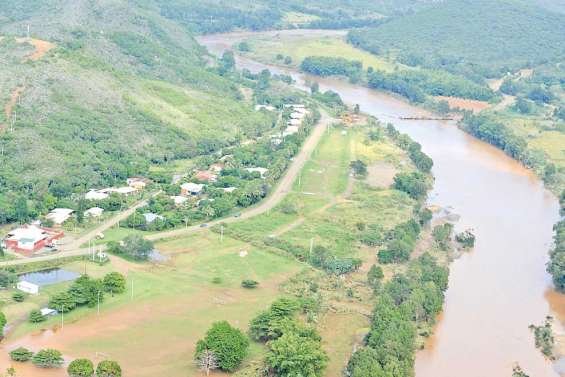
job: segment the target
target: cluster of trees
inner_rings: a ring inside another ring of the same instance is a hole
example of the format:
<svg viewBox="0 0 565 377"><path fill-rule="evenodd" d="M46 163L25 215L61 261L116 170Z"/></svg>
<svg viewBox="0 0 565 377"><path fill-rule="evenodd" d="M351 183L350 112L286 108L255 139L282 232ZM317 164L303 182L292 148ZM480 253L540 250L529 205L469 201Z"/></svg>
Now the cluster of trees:
<svg viewBox="0 0 565 377"><path fill-rule="evenodd" d="M441 310L448 281L448 270L438 265L434 258L425 254L410 264L408 271L404 274L394 276L392 280L385 284L374 310L371 329L366 338L366 345L354 353L350 359L346 368L347 375L351 377L403 377L413 375L416 334L416 324L423 324L432 325L437 315Z"/></svg>
<svg viewBox="0 0 565 377"><path fill-rule="evenodd" d="M78 307L83 306L93 307L99 302L103 302L105 293L118 294L125 292L126 285L126 281L124 276L117 272L113 272L106 275L101 279L92 279L87 275L83 275L73 282L67 291L55 294L50 298L49 307L61 312L68 312L73 310ZM30 312L30 321L34 322L38 322L46 319L37 311Z"/></svg>
<svg viewBox="0 0 565 377"><path fill-rule="evenodd" d="M433 230L432 233L434 240L438 246L441 250L446 251L449 249L449 243L450 243L453 230L453 225L450 223L445 223L441 225L437 225Z"/></svg>
<svg viewBox="0 0 565 377"><path fill-rule="evenodd" d="M133 235L126 237L123 241L119 242L113 241L109 242L107 250L111 253L139 261L147 261L151 254L154 249L154 246L152 242L145 239L139 235Z"/></svg>
<svg viewBox="0 0 565 377"><path fill-rule="evenodd" d="M378 252L377 256L380 263L386 264L404 262L408 261L412 252L416 245L419 235L421 231L421 227L419 223L413 219L412 219L407 222L399 224L390 231L387 237L387 242L384 248Z"/></svg>
<svg viewBox="0 0 565 377"><path fill-rule="evenodd" d="M534 334L536 347L543 353L543 355L552 360L554 359L554 351L555 340L553 334L552 325L553 317L547 317L543 325L537 326L532 324L528 327L532 330Z"/></svg>
<svg viewBox="0 0 565 377"><path fill-rule="evenodd" d="M267 343L268 351L265 361L266 366L272 375L280 377L291 377L301 375L315 377L320 377L325 369L327 364L328 358L321 346L321 337L314 328L303 324L298 320L297 315L302 305L295 300L283 298L274 302L268 310L262 312L251 321L249 332L252 339Z"/></svg>
<svg viewBox="0 0 565 377"><path fill-rule="evenodd" d="M343 275L357 270L362 266L362 261L358 258L340 258L334 255L332 251L321 245L315 245L313 248L308 260L310 264L331 274L338 275Z"/></svg>
<svg viewBox="0 0 565 377"><path fill-rule="evenodd" d="M420 172L413 172L411 173L398 173L394 178L393 188L400 191L407 193L412 199L419 201L425 199L430 186L429 178L424 174Z"/></svg>
<svg viewBox="0 0 565 377"><path fill-rule="evenodd" d="M250 342L247 336L240 330L231 326L227 321L214 322L211 327L207 332L204 338L198 341L196 345L195 357L195 361L199 368L208 374L210 370L218 368L227 372L232 372L237 369L243 360L247 355Z"/></svg>
<svg viewBox="0 0 565 377"><path fill-rule="evenodd" d="M88 359L76 359L71 362L67 368L67 372L70 377L121 377L122 373L120 365L116 361L108 360L100 361L95 369L92 361ZM12 360L18 362L26 362L31 360L34 365L43 368L57 368L63 366L64 360L61 352L54 349L43 349L34 354L33 352L23 347L20 347L13 350L9 353Z"/></svg>
<svg viewBox="0 0 565 377"><path fill-rule="evenodd" d="M437 96L452 96L486 101L491 99L495 96L494 92L485 85L480 85L464 78L460 77L438 70L431 71L421 70L403 70L392 73L388 73L376 70L368 74L368 83L369 87L388 91L398 94L410 100L411 102L420 103L425 101L426 95Z"/></svg>
<svg viewBox="0 0 565 377"><path fill-rule="evenodd" d="M309 56L303 60L300 66L301 70L308 73L324 77L331 76L345 76L349 78L351 82L358 82L363 73L363 69L362 62L354 60L349 60L344 58L338 57L314 56Z"/></svg>
<svg viewBox="0 0 565 377"><path fill-rule="evenodd" d="M433 166L433 160L421 150L421 145L411 139L409 135L401 133L391 124L389 123L386 128L387 134L395 143L398 146L402 149L408 152L408 154L411 160L418 169L419 170L424 173L430 173Z"/></svg>
<svg viewBox="0 0 565 377"><path fill-rule="evenodd" d="M475 244L476 237L475 236L471 231L472 230L466 230L462 232L457 234L456 233L455 240L465 248L473 248Z"/></svg>
<svg viewBox="0 0 565 377"><path fill-rule="evenodd" d="M554 226L554 246L550 253L550 260L547 267L547 270L552 276L554 284L557 290L565 293L565 220L562 220Z"/></svg>

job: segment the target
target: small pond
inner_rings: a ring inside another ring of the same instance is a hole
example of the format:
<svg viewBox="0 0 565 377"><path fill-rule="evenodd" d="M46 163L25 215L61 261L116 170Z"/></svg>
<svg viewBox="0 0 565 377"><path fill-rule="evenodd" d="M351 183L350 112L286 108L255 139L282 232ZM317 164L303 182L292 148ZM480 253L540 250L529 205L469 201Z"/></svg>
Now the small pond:
<svg viewBox="0 0 565 377"><path fill-rule="evenodd" d="M49 285L74 280L81 276L80 274L75 272L58 268L53 268L55 269L51 269L34 272L27 273L23 274L18 277L20 281L25 281L41 286Z"/></svg>

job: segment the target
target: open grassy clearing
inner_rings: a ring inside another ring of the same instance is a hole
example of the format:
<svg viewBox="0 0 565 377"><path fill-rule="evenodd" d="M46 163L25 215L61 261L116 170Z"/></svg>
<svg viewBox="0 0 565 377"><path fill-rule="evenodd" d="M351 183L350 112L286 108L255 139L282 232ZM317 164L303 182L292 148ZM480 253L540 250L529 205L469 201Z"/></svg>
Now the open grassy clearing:
<svg viewBox="0 0 565 377"><path fill-rule="evenodd" d="M265 62L282 64L283 62L276 59L277 55L290 56L292 60L291 66L297 67L307 56L324 56L341 57L352 60L357 60L362 62L364 68L372 67L378 70L383 70L389 72L394 70L395 65L385 59L356 48L346 42L343 37L336 36L326 37L310 38L306 35L285 35L279 34L273 37L260 37L248 39L251 50L248 54L254 59Z"/></svg>
<svg viewBox="0 0 565 377"><path fill-rule="evenodd" d="M159 243L157 247L162 253L172 258L163 265L139 265L119 260L119 266L114 264L101 267L87 264L88 273L96 277L115 269L127 270L128 282L128 292L105 300L98 318L94 309L82 308L65 315L65 328L39 337L28 334L41 328L49 329L58 326L61 317L55 317L40 325L22 324L9 337L7 343L23 343L32 348L55 347L71 357L82 356L97 359L96 352L102 352L118 360L129 375L142 376L168 375L173 376L197 374L191 361L196 340L201 337L212 322L227 319L233 324L244 328L259 309L265 307L279 295L278 285L303 268L293 259L279 256L227 237L221 243L219 235L207 232ZM250 291L240 287L241 280L249 278L255 279L261 282L260 288ZM48 287L41 293L46 296L66 288L69 283ZM73 270L83 270L83 263L74 263L64 267ZM251 359L261 354L261 347L255 345L251 350ZM37 304L30 300L26 307L17 310L26 311ZM128 343L128 347L124 347L124 339L136 339L135 343ZM133 279L134 285L134 297L132 301L130 283ZM247 251L247 256L240 257L241 250ZM213 278L219 279L219 283L212 283Z"/></svg>

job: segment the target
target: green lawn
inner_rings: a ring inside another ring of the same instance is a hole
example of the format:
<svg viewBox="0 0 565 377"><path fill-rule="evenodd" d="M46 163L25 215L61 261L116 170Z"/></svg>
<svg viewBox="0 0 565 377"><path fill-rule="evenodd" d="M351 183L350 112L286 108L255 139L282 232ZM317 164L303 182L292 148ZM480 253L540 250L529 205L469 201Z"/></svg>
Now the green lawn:
<svg viewBox="0 0 565 377"><path fill-rule="evenodd" d="M275 37L260 37L247 40L251 48L250 55L254 58L261 61L282 63L276 59L277 54L281 54L292 58L292 65L296 67L308 56L324 56L341 57L352 60L357 60L362 62L364 68L372 67L379 70L390 71L394 70L395 64L362 50L356 48L347 43L343 37L336 36L328 37L309 38L306 36L279 35Z"/></svg>

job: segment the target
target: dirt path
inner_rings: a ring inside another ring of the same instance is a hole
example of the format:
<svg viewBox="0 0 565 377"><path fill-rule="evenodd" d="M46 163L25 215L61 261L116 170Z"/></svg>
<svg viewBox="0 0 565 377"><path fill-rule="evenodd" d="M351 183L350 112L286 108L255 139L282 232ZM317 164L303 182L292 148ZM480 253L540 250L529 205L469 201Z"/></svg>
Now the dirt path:
<svg viewBox="0 0 565 377"><path fill-rule="evenodd" d="M54 44L50 42L38 39L32 38L31 39L25 38L19 38L15 40L19 43L29 43L35 47L35 51L29 55L25 57L24 61L37 61L43 58L51 49L55 48Z"/></svg>
<svg viewBox="0 0 565 377"><path fill-rule="evenodd" d="M322 111L322 118L314 128L301 149L271 195L257 206L242 212L240 217L235 217L220 219L210 222L206 226L198 225L163 232L150 235L144 238L152 241L181 236L203 230L209 226L215 225L221 223L229 223L243 220L259 215L268 211L275 207L290 191L293 183L296 177L310 157L312 153L322 137L327 126L337 120ZM22 264L34 262L50 260L73 256L88 255L91 251L87 248L81 248L81 246L97 236L97 234L105 231L125 219L130 215L138 208L147 204L147 200L143 200L132 207L116 216L72 242L61 247L62 251L56 254L41 257L26 259L0 262L0 266L5 266Z"/></svg>
<svg viewBox="0 0 565 377"><path fill-rule="evenodd" d="M11 97L7 104L5 106L5 110L6 124L0 124L0 130L3 129L7 129L11 120L13 110L17 103L18 99L23 92L25 88L22 86L20 86L13 90Z"/></svg>

